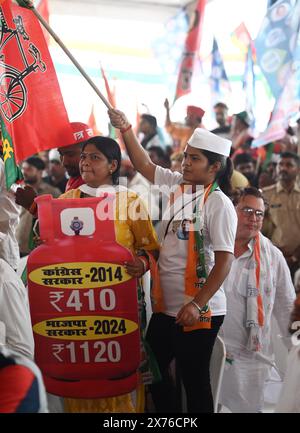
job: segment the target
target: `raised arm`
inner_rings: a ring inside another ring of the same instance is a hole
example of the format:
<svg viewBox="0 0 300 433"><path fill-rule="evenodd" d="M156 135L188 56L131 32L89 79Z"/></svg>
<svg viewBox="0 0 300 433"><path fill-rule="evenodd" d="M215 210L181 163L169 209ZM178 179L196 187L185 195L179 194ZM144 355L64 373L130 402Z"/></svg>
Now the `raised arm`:
<svg viewBox="0 0 300 433"><path fill-rule="evenodd" d="M155 172L156 166L151 160L148 154L141 145L131 127L131 126L124 113L120 111L115 109L110 109L108 113L112 125L121 131L124 142L129 156L132 163L136 170L152 183L154 183Z"/></svg>

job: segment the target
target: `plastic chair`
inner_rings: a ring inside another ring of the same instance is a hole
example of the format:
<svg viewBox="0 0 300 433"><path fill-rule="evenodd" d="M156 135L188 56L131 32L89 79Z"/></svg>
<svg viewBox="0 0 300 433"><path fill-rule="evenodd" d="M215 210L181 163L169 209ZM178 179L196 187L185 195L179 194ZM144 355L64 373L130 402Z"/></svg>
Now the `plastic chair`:
<svg viewBox="0 0 300 433"><path fill-rule="evenodd" d="M225 345L222 339L217 335L213 349L210 364L210 374L211 386L214 404L214 412L217 413L218 411L218 405L220 392L222 381L225 366L226 354L226 350Z"/></svg>
<svg viewBox="0 0 300 433"><path fill-rule="evenodd" d="M277 367L282 380L283 380L287 367L288 352L287 348L283 342L283 337L281 336L279 327L276 319L272 315L271 322L271 336L273 347L274 354L275 358L275 363Z"/></svg>

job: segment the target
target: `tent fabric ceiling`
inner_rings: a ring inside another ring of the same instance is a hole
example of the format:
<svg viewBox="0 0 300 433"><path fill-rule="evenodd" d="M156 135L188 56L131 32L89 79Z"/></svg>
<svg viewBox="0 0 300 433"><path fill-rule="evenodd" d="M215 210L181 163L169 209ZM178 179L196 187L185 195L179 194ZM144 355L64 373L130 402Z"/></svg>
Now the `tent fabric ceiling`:
<svg viewBox="0 0 300 433"><path fill-rule="evenodd" d="M145 13L148 21L155 22L164 22L181 8L192 2L190 0L49 0L50 13L60 15L99 16L109 18L140 20L145 19Z"/></svg>
<svg viewBox="0 0 300 433"><path fill-rule="evenodd" d="M81 0L59 0L65 3L87 3L100 5L109 3L112 5L120 3L123 5L129 4L127 5L146 6L151 6L176 7L174 8L182 7L191 2L191 0L84 0L84 2Z"/></svg>

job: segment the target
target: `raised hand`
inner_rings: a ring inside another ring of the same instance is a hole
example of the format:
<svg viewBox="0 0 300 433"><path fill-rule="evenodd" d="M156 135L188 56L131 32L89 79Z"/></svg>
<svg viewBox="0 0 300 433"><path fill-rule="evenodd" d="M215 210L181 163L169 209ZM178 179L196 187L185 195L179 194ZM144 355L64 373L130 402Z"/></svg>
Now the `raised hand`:
<svg viewBox="0 0 300 433"><path fill-rule="evenodd" d="M193 326L198 322L199 318L199 310L191 303L187 303L189 304L184 305L178 313L176 319L176 323L183 326L190 327L188 326Z"/></svg>
<svg viewBox="0 0 300 433"><path fill-rule="evenodd" d="M23 188L19 187L16 191L15 198L16 203L21 206L28 210L29 210L34 201L34 200L37 195L35 191L31 186L27 185Z"/></svg>
<svg viewBox="0 0 300 433"><path fill-rule="evenodd" d="M130 123L123 112L120 111L115 109L111 109L107 111L110 118L110 121L113 127L114 127L121 130L121 129L125 129L129 127L130 125Z"/></svg>
<svg viewBox="0 0 300 433"><path fill-rule="evenodd" d="M170 107L169 102L170 101L166 98L164 102L164 106L167 111L169 111Z"/></svg>
<svg viewBox="0 0 300 433"><path fill-rule="evenodd" d="M138 278L140 277L145 273L143 261L138 257L136 255L133 260L134 261L126 262L125 263L125 268L127 273L132 276Z"/></svg>

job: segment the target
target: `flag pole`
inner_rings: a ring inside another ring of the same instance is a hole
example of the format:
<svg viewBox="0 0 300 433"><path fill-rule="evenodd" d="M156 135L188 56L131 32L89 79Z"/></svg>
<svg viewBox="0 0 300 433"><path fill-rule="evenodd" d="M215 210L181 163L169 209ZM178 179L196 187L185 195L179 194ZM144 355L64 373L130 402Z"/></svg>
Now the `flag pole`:
<svg viewBox="0 0 300 433"><path fill-rule="evenodd" d="M95 84L84 70L65 45L52 29L49 25L40 14L34 7L31 7L32 12L33 12L40 22L46 29L70 59L75 66L83 76L88 82L93 89L97 94L108 109L112 109L113 107L111 105L100 91Z"/></svg>

